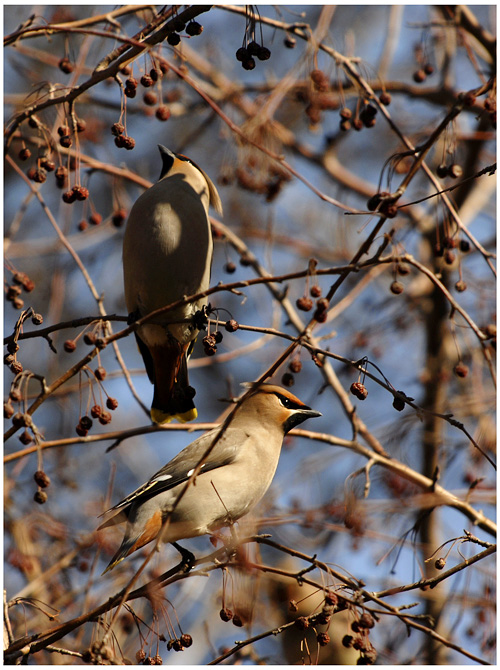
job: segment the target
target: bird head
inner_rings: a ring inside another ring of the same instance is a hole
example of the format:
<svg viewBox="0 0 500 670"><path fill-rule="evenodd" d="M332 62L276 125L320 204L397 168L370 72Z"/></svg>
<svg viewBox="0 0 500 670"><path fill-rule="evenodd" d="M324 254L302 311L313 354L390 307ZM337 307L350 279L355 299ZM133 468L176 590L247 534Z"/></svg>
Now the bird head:
<svg viewBox="0 0 500 670"><path fill-rule="evenodd" d="M310 408L288 390L279 386L270 384L261 384L251 391L242 404L240 410L242 414L253 413L258 414L256 419L264 425L281 426L285 434L293 428L308 419L321 416L321 413Z"/></svg>
<svg viewBox="0 0 500 670"><path fill-rule="evenodd" d="M207 185L210 203L217 213L222 215L222 204L216 187L206 173L194 162L182 154L172 152L162 145L158 145L159 150L162 158L162 168L160 176L160 180L168 176L172 176L175 174L183 174L188 181L191 178L198 173L202 175Z"/></svg>

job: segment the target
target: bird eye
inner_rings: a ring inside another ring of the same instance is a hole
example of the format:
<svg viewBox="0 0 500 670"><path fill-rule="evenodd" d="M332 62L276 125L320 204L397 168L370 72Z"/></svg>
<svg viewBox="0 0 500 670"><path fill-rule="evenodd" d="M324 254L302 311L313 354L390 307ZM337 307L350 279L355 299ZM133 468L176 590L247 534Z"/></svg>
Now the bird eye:
<svg viewBox="0 0 500 670"><path fill-rule="evenodd" d="M295 403L285 396L280 394L276 394L279 400L284 407L290 409L294 408L295 404Z"/></svg>

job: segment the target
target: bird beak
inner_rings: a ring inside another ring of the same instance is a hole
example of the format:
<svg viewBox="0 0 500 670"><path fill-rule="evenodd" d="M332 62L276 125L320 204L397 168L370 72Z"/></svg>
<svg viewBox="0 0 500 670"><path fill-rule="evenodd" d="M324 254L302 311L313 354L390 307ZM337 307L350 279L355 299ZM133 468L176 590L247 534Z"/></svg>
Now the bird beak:
<svg viewBox="0 0 500 670"><path fill-rule="evenodd" d="M308 419L318 417L323 415L319 412L306 407L298 409L294 410L294 413L289 416L284 425L285 434L290 430Z"/></svg>

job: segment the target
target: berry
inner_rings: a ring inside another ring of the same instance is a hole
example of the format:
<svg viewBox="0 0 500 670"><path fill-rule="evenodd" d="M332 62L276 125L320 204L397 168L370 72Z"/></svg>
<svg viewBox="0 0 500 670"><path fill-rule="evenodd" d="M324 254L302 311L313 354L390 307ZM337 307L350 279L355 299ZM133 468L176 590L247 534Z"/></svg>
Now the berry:
<svg viewBox="0 0 500 670"><path fill-rule="evenodd" d="M315 298L319 298L322 294L322 292L321 287L317 285L313 285L310 289L310 293L311 297Z"/></svg>
<svg viewBox="0 0 500 670"><path fill-rule="evenodd" d="M64 203L70 204L76 201L76 194L71 190L64 192L62 198L62 199Z"/></svg>
<svg viewBox="0 0 500 670"><path fill-rule="evenodd" d="M203 31L203 26L197 22L195 21L190 21L187 25L185 29L186 34L190 36L195 36L200 35Z"/></svg>
<svg viewBox="0 0 500 670"><path fill-rule="evenodd" d="M72 140L70 136L68 135L64 135L60 137L59 142L62 147L66 148L70 148L72 145Z"/></svg>
<svg viewBox="0 0 500 670"><path fill-rule="evenodd" d="M75 428L76 433L81 437L86 437L88 433L88 430L86 429L79 423Z"/></svg>
<svg viewBox="0 0 500 670"><path fill-rule="evenodd" d="M455 290L460 293L465 291L467 287L467 286L466 282L462 280L458 280L455 285Z"/></svg>
<svg viewBox="0 0 500 670"><path fill-rule="evenodd" d="M461 166L457 164L453 164L448 167L448 172L449 176L455 179L462 177L463 173L463 170Z"/></svg>
<svg viewBox="0 0 500 670"><path fill-rule="evenodd" d="M76 129L78 133L84 132L86 130L87 126L87 124L85 120L81 119L77 119L76 122Z"/></svg>
<svg viewBox="0 0 500 670"><path fill-rule="evenodd" d="M98 417L98 421L103 425L107 425L108 424L112 421L112 417L110 413L110 412L105 411L101 411L101 415Z"/></svg>
<svg viewBox="0 0 500 670"><path fill-rule="evenodd" d="M63 347L66 352L71 353L75 351L76 347L76 342L73 340L69 339L64 342L64 343Z"/></svg>
<svg viewBox="0 0 500 670"><path fill-rule="evenodd" d="M295 38L291 36L287 36L284 40L284 44L286 48L292 49L296 47L296 40Z"/></svg>
<svg viewBox="0 0 500 670"><path fill-rule="evenodd" d="M391 102L391 95L385 91L380 94L379 99L380 103L386 106L388 106Z"/></svg>
<svg viewBox="0 0 500 670"><path fill-rule="evenodd" d="M437 176L442 179L448 176L448 166L445 164L441 164L437 166L436 171Z"/></svg>
<svg viewBox="0 0 500 670"><path fill-rule="evenodd" d="M19 159L23 161L28 160L31 156L31 152L28 148L24 147L26 148L21 149L18 155Z"/></svg>
<svg viewBox="0 0 500 670"><path fill-rule="evenodd" d="M170 117L171 113L169 108L165 105L160 105L157 109L155 113L156 118L161 121L167 121Z"/></svg>
<svg viewBox="0 0 500 670"><path fill-rule="evenodd" d="M393 294L397 295L401 294L404 290L404 287L402 283L396 280L395 280L390 284L390 289Z"/></svg>
<svg viewBox="0 0 500 670"><path fill-rule="evenodd" d="M349 120L342 120L339 125L340 129L340 130L345 132L351 129L351 124Z"/></svg>
<svg viewBox="0 0 500 670"><path fill-rule="evenodd" d="M141 77L140 81L141 85L147 88L153 86L154 82L152 77L148 74L146 74Z"/></svg>
<svg viewBox="0 0 500 670"><path fill-rule="evenodd" d="M77 200L82 201L88 199L89 195L89 191L87 188L80 185L75 185L72 190Z"/></svg>
<svg viewBox="0 0 500 670"><path fill-rule="evenodd" d="M253 57L250 57L243 61L242 60L242 65L243 69L250 71L254 69L256 65L255 61Z"/></svg>
<svg viewBox="0 0 500 670"><path fill-rule="evenodd" d="M91 416L95 419L97 419L101 416L102 410L102 409L99 405L95 405L91 408L90 412Z"/></svg>
<svg viewBox="0 0 500 670"><path fill-rule="evenodd" d="M425 73L425 74L429 76L433 74L434 70L434 66L432 64L428 63L426 63L423 68Z"/></svg>
<svg viewBox="0 0 500 670"><path fill-rule="evenodd" d="M59 61L58 66L61 71L66 74L72 73L74 70L74 64L70 61L68 57L64 57Z"/></svg>
<svg viewBox="0 0 500 670"><path fill-rule="evenodd" d="M228 261L224 266L225 273L226 272L230 274L234 273L236 270L236 265L234 262Z"/></svg>
<svg viewBox="0 0 500 670"><path fill-rule="evenodd" d="M405 406L405 401L398 397L394 397L392 405L397 411L402 411Z"/></svg>
<svg viewBox="0 0 500 670"><path fill-rule="evenodd" d="M298 373L300 372L302 368L302 364L300 360L298 359L293 359L289 364L289 368L292 373Z"/></svg>
<svg viewBox="0 0 500 670"><path fill-rule="evenodd" d="M108 409L113 410L113 411L117 409L118 405L118 401L116 398L108 397L106 401L106 405Z"/></svg>
<svg viewBox="0 0 500 670"><path fill-rule="evenodd" d="M449 249L446 249L443 254L443 257L446 264L451 265L455 260L455 256L454 252Z"/></svg>
<svg viewBox="0 0 500 670"><path fill-rule="evenodd" d="M92 427L93 423L92 419L89 416L85 415L80 418L79 424L84 430L89 431Z"/></svg>
<svg viewBox="0 0 500 670"><path fill-rule="evenodd" d="M356 382L352 383L350 388L350 392L360 400L363 400L367 398L368 392L365 386L360 382Z"/></svg>
<svg viewBox="0 0 500 670"><path fill-rule="evenodd" d="M102 221L102 215L96 212L93 212L89 217L89 223L93 225L99 225Z"/></svg>
<svg viewBox="0 0 500 670"><path fill-rule="evenodd" d="M117 210L112 214L112 219L111 219L113 226L117 227L118 228L122 226L125 220L127 215L125 209L121 208Z"/></svg>
<svg viewBox="0 0 500 670"><path fill-rule="evenodd" d="M424 82L426 78L426 74L424 70L420 69L413 73L413 79L416 83L420 83Z"/></svg>
<svg viewBox="0 0 500 670"><path fill-rule="evenodd" d="M185 648L190 647L192 644L193 643L192 636L188 634L182 634L180 640L181 638L181 642Z"/></svg>
<svg viewBox="0 0 500 670"><path fill-rule="evenodd" d="M288 387L288 388L293 386L295 382L294 375L289 372L287 372L283 374L281 381L283 385L283 386Z"/></svg>
<svg viewBox="0 0 500 670"><path fill-rule="evenodd" d="M464 240L460 240L459 245L459 247L461 252L466 253L470 251L470 244L468 240L462 239Z"/></svg>
<svg viewBox="0 0 500 670"><path fill-rule="evenodd" d="M375 624L375 622L372 615L367 612L365 612L360 616L359 623L358 621L360 628L369 629L373 628Z"/></svg>
<svg viewBox="0 0 500 670"><path fill-rule="evenodd" d="M44 491L37 491L34 496L34 501L39 504L43 504L47 501L48 497L46 492Z"/></svg>
<svg viewBox="0 0 500 670"><path fill-rule="evenodd" d="M330 642L330 636L325 632L321 633L317 633L317 641L320 646L325 646L329 644Z"/></svg>
<svg viewBox="0 0 500 670"><path fill-rule="evenodd" d="M236 55L236 59L240 62L242 62L248 59L249 55L248 50L244 47L240 47L236 52L235 57Z"/></svg>
<svg viewBox="0 0 500 670"><path fill-rule="evenodd" d="M9 419L13 416L14 412L14 409L12 405L9 401L8 401L4 403L4 417L5 419Z"/></svg>
<svg viewBox="0 0 500 670"><path fill-rule="evenodd" d="M271 52L267 47L261 46L259 50L256 55L259 60L263 61L268 60L271 56Z"/></svg>
<svg viewBox="0 0 500 670"><path fill-rule="evenodd" d="M309 622L307 618L303 616L296 618L295 622L295 626L301 630L305 630L309 628Z"/></svg>
<svg viewBox="0 0 500 670"><path fill-rule="evenodd" d="M342 639L342 645L347 648L353 647L352 646L353 640L353 636L349 635L344 635Z"/></svg>
<svg viewBox="0 0 500 670"><path fill-rule="evenodd" d="M40 161L40 167L44 169L48 172L51 172L55 170L55 163L47 157L43 157Z"/></svg>
<svg viewBox="0 0 500 670"><path fill-rule="evenodd" d="M178 34L173 32L168 35L167 40L168 44L172 46L176 46L180 43L181 39L179 35Z"/></svg>
<svg viewBox="0 0 500 670"><path fill-rule="evenodd" d="M446 563L446 562L445 558L441 557L437 559L436 560L434 564L434 565L437 570L441 570L445 567Z"/></svg>
<svg viewBox="0 0 500 670"><path fill-rule="evenodd" d="M313 305L313 300L305 296L304 296L296 300L296 305L299 310L305 311L309 311L312 309Z"/></svg>
<svg viewBox="0 0 500 670"><path fill-rule="evenodd" d="M135 146L135 139L130 136L121 136L123 140L123 145L126 150L132 150Z"/></svg>
<svg viewBox="0 0 500 670"><path fill-rule="evenodd" d="M469 92L468 92L464 95L463 99L464 105L467 107L472 107L476 102L476 97L473 93Z"/></svg>
<svg viewBox="0 0 500 670"><path fill-rule="evenodd" d="M158 100L158 97L156 93L149 91L144 94L143 99L144 103L149 106L153 106L157 104Z"/></svg>
<svg viewBox="0 0 500 670"><path fill-rule="evenodd" d="M125 128L123 124L118 122L115 122L111 127L111 133L116 136L120 136L121 135L125 132Z"/></svg>
<svg viewBox="0 0 500 670"><path fill-rule="evenodd" d="M468 366L463 363L464 362L460 362L455 365L454 370L455 374L461 378L465 378L468 374L468 370L469 372Z"/></svg>
<svg viewBox="0 0 500 670"><path fill-rule="evenodd" d="M39 487L42 488L47 488L50 484L50 479L46 473L42 470L39 470L34 473L34 480Z"/></svg>
<svg viewBox="0 0 500 670"><path fill-rule="evenodd" d="M239 329L239 325L237 321L233 319L226 321L225 326L226 331L230 332L234 332Z"/></svg>
<svg viewBox="0 0 500 670"><path fill-rule="evenodd" d="M57 132L60 137L70 135L71 131L68 125L62 125L57 128Z"/></svg>
<svg viewBox="0 0 500 670"><path fill-rule="evenodd" d="M248 44L247 48L248 54L251 56L256 56L261 47L256 41L252 41Z"/></svg>
<svg viewBox="0 0 500 670"><path fill-rule="evenodd" d="M224 608L220 610L219 615L222 621L226 622L230 621L233 617L233 613L230 609L226 608Z"/></svg>
<svg viewBox="0 0 500 670"><path fill-rule="evenodd" d="M102 381L106 378L107 374L105 367L99 366L95 371L95 377L100 381Z"/></svg>
<svg viewBox="0 0 500 670"><path fill-rule="evenodd" d="M32 435L28 432L30 431L25 430L19 437L19 441L20 440L22 444L26 445L30 444L33 440Z"/></svg>

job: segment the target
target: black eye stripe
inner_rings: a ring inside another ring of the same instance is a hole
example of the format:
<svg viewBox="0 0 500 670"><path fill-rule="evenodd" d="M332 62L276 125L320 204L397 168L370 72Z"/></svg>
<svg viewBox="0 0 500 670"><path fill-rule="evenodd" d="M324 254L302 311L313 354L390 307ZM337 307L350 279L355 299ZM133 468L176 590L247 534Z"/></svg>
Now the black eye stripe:
<svg viewBox="0 0 500 670"><path fill-rule="evenodd" d="M281 394L277 393L275 395L277 396L283 406L288 409L306 409L306 405L300 404Z"/></svg>

